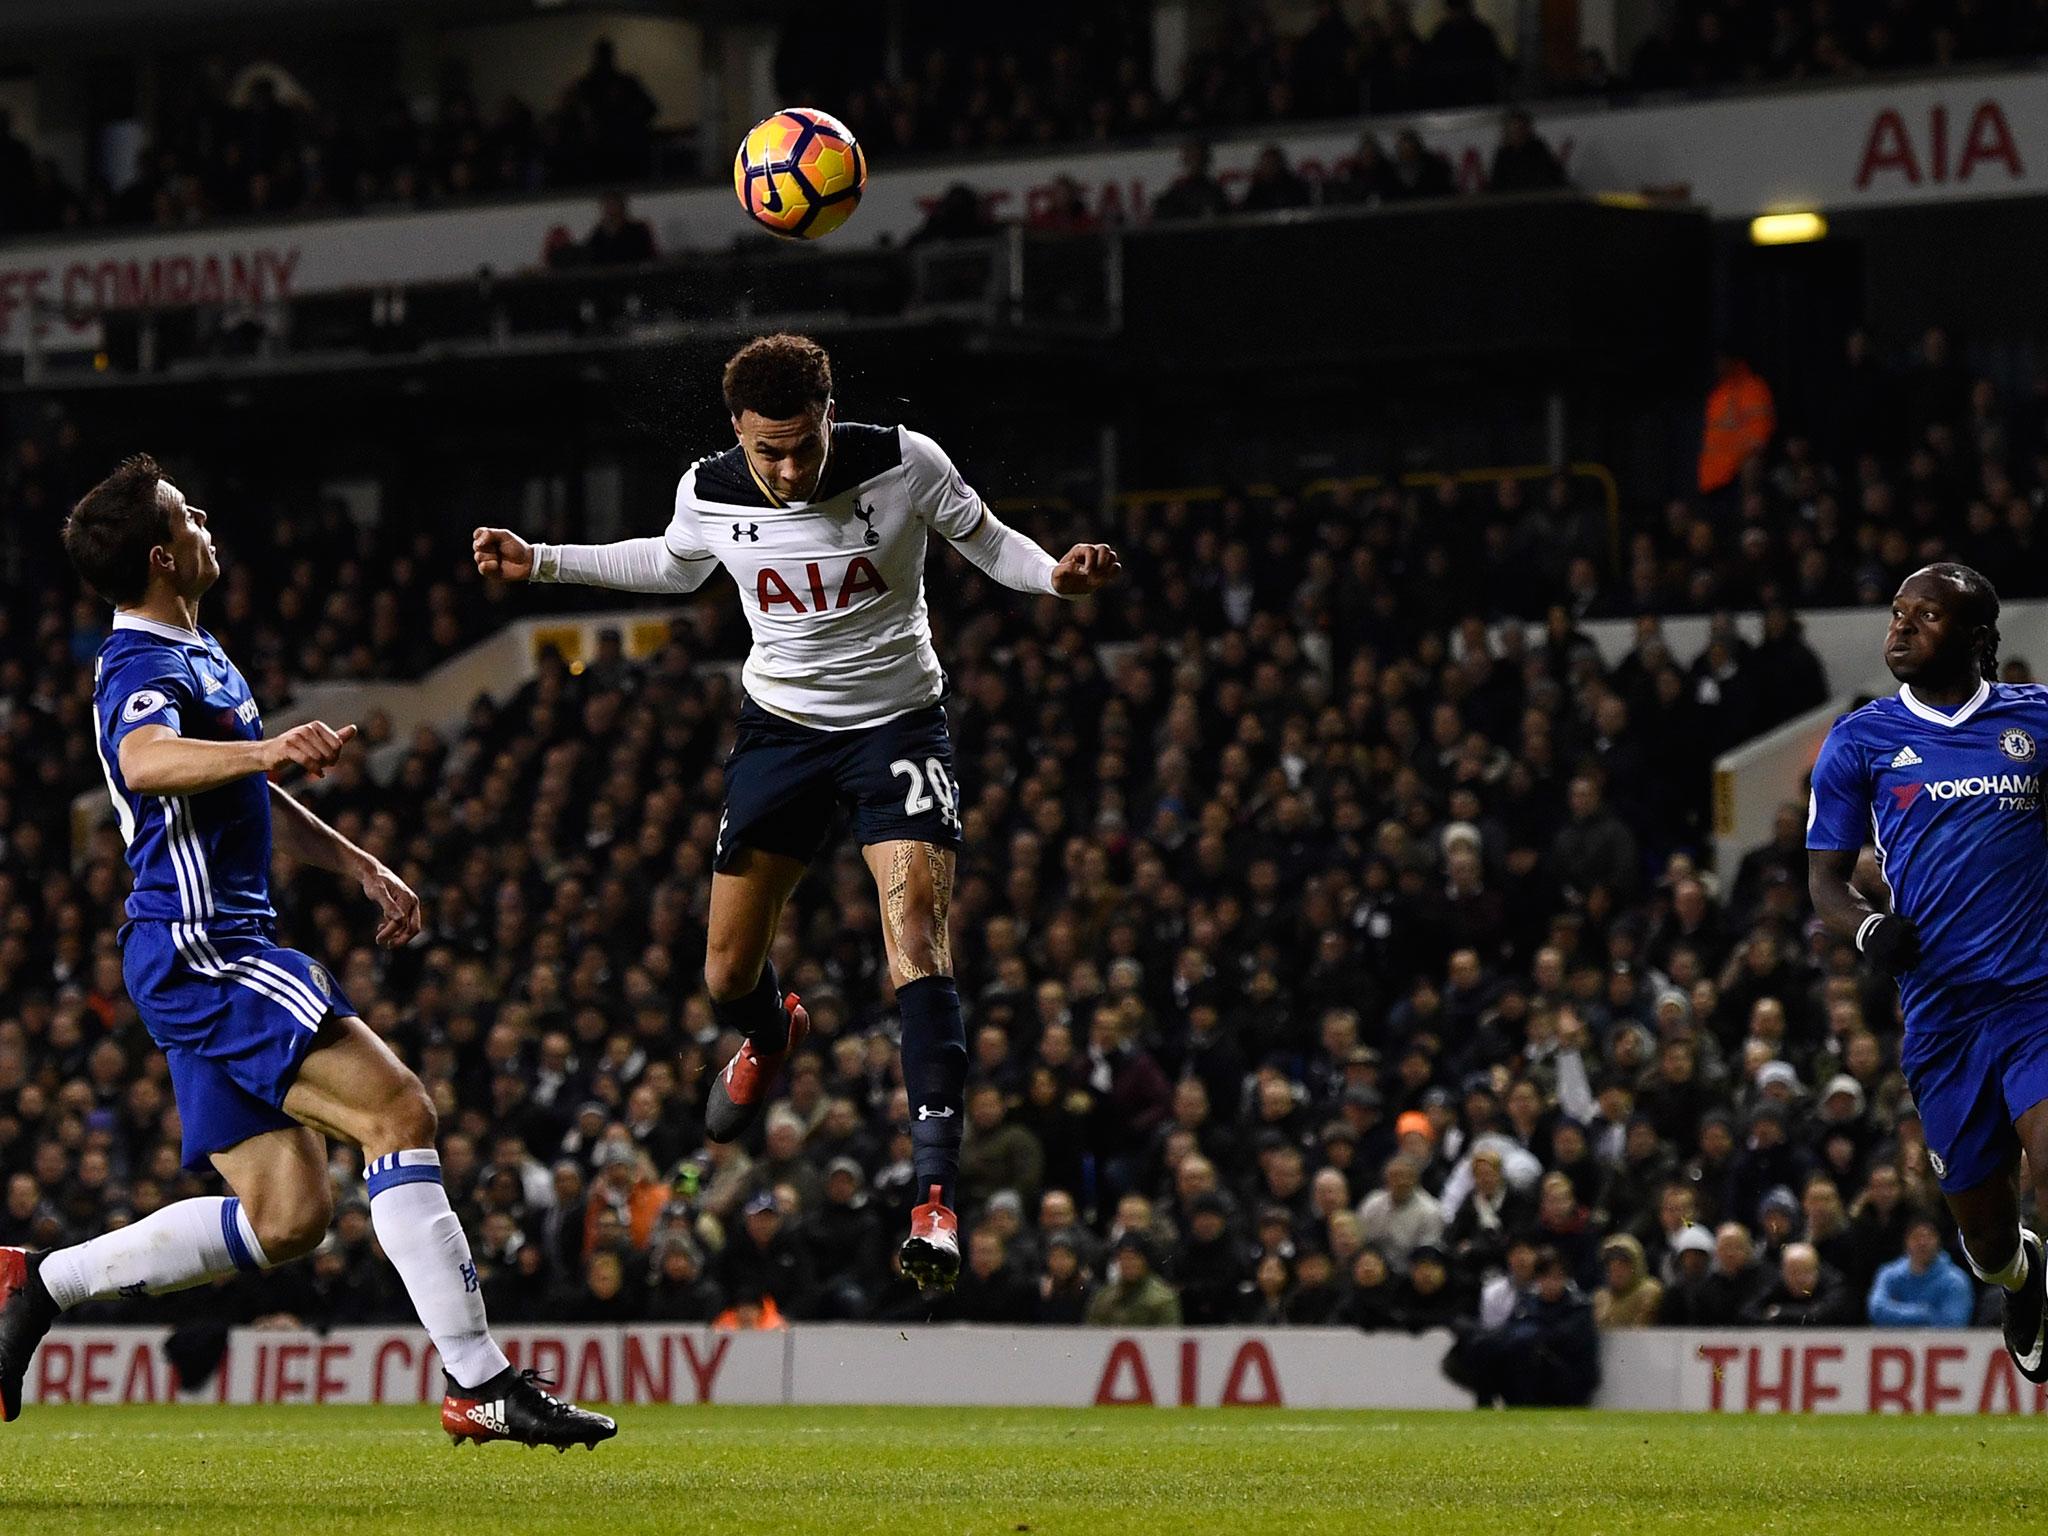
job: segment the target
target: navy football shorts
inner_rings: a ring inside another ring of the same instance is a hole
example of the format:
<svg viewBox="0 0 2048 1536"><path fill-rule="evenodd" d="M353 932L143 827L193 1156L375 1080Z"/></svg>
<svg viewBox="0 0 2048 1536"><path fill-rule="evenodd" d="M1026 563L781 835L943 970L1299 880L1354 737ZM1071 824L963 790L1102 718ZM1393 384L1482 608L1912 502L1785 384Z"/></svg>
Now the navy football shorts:
<svg viewBox="0 0 2048 1536"><path fill-rule="evenodd" d="M811 863L831 836L836 815L844 806L860 846L895 840L915 840L953 849L960 845L960 816L951 745L942 705L934 704L871 727L830 731L800 725L769 712L749 698L743 702L735 743L725 763L725 797L713 867L724 871L742 846Z"/></svg>
<svg viewBox="0 0 2048 1536"><path fill-rule="evenodd" d="M122 942L125 984L152 1038L166 1055L182 1127L182 1158L187 1168L206 1168L209 1157L256 1135L298 1124L280 1106L325 1019L356 1012L326 968L302 953L279 946L268 924L254 918L197 923L136 920L125 925Z"/></svg>

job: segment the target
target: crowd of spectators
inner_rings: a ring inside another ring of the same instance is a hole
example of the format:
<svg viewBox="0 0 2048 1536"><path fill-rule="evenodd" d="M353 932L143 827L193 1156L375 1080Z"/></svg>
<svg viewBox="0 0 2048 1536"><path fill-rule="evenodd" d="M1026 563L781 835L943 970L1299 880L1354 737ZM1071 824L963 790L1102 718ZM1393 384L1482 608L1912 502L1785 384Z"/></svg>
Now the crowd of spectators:
<svg viewBox="0 0 2048 1536"><path fill-rule="evenodd" d="M1264 212L1320 206L1379 206L1452 196L1466 190L1502 193L1550 190L1569 185L1565 168L1526 112L1513 108L1502 118L1502 132L1483 181L1475 187L1460 186L1448 156L1427 146L1413 128L1402 128L1386 143L1370 128L1361 133L1356 149L1317 181L1290 165L1278 144L1264 147L1234 198L1212 171L1210 149L1198 139L1183 146L1181 173L1152 205L1152 217L1162 220L1209 216L1225 212Z"/></svg>
<svg viewBox="0 0 2048 1536"><path fill-rule="evenodd" d="M1069 175L1055 179L1051 196L1025 216L1028 228L1064 233L1094 232L1127 216L1166 222L1324 207L1380 207L1480 192L1509 193L1555 190L1571 185L1563 163L1526 112L1516 107L1503 114L1500 139L1489 161L1460 173L1445 154L1428 146L1414 128L1402 128L1385 140L1371 127L1361 132L1355 149L1327 168L1316 162L1294 165L1280 144L1264 145L1247 172L1218 172L1210 142L1197 136L1182 142L1179 172L1145 207L1129 209L1093 207L1079 179ZM998 226L981 192L962 181L937 198L911 242L987 238Z"/></svg>
<svg viewBox="0 0 2048 1536"><path fill-rule="evenodd" d="M331 102L316 101L299 81L276 65L254 64L234 74L218 59L188 77L173 77L130 181L116 188L96 179L83 187L68 183L54 160L34 153L0 111L0 233L91 228L179 228L222 216L348 212L433 206L489 195L566 189L645 179L656 171L655 103L637 77L619 65L610 42L599 41L586 70L544 111L512 96L482 107L458 75L445 82L428 111L396 91L360 100L337 89Z"/></svg>
<svg viewBox="0 0 2048 1536"><path fill-rule="evenodd" d="M322 873L279 868L282 931L332 968L373 1027L422 1073L440 1111L442 1166L503 1320L855 1318L1451 1326L1481 1391L1526 1391L1498 1347L1518 1330L1652 1324L1952 1321L1974 1310L1899 1067L1894 992L1810 917L1799 806L1734 869L1707 867L1706 773L1716 751L1825 696L1819 664L1782 608L1753 643L1723 614L1697 657L1676 656L1652 608L1626 654L1602 656L1579 626L1607 533L1568 486L1491 487L1140 503L1114 532L1130 576L1116 603L1028 602L955 565L929 591L953 690L965 846L952 923L973 1062L959 1195L969 1252L957 1294L919 1297L891 1263L913 1196L891 1003L868 873L844 846L799 889L773 955L814 1026L754 1144L707 1145L701 1115L708 1070L727 1055L698 982L723 755L734 724L741 616L715 593L692 601L657 654L629 661L615 635L577 673L554 661L512 699L396 743L377 720L313 803L421 891L426 933L396 955L369 947L373 908ZM180 1169L167 1076L122 988L116 934L125 870L111 825L69 846L70 797L99 783L88 701L106 615L47 566L0 609L0 1243L60 1244L208 1185ZM220 517L230 571L204 611L271 705L294 676L415 664L531 597L448 576L462 542L378 547L337 512L241 547ZM124 1309L125 1317L403 1321L406 1306L375 1250L355 1157L335 1151L336 1228L310 1263ZM14 453L5 525L48 527L101 461L65 428ZM1801 466L1788 439L1739 480L1798 527ZM402 613L448 614L446 634L376 624L380 593L414 572ZM1669 558L1688 571L1706 556L1688 530ZM1713 536L1730 512L1706 501L1687 510ZM1916 526L1913 560L1957 525ZM1918 437L1880 466L1911 478ZM1084 527L1033 524L1054 545Z"/></svg>
<svg viewBox="0 0 2048 1536"><path fill-rule="evenodd" d="M1623 69L1572 36L1544 46L1540 60L1521 59L1469 0L1443 0L1420 27L1410 0L1322 0L1297 28L1277 24L1271 5L1232 3L1195 41L1176 81L1164 94L1155 83L1147 5L1049 5L1030 27L968 15L917 17L907 28L892 72L880 47L825 47L819 29L800 20L785 31L777 76L786 95L844 102L846 120L871 143L900 153L932 153L1121 139L1166 131L1208 130L1352 116L1429 111L1529 96L1595 95L1625 101L1640 93L1877 74L2048 54L2048 7L2035 0L1836 4L1836 0L1764 5L1697 0L1667 8Z"/></svg>
<svg viewBox="0 0 2048 1536"><path fill-rule="evenodd" d="M2035 0L1935 0L1925 4L1904 0L1805 0L1763 5L1726 0L1687 0L1663 10L1661 22L1634 51L1628 81L1637 90L1696 89L1790 80L1840 80L1908 70L1928 70L1991 60L2048 56L2048 7Z"/></svg>
<svg viewBox="0 0 2048 1536"><path fill-rule="evenodd" d="M226 570L208 602L207 625L228 645L261 697L274 706L289 699L293 682L413 677L471 645L504 622L509 603L477 582L466 553L416 522L397 516L360 523L341 499L318 493L316 467L307 466L297 480L210 486L236 506L223 535ZM0 488L10 512L0 534L0 567L9 595L0 609L0 644L21 669L20 681L90 660L106 615L79 591L53 535L70 503L123 449L95 455L72 418L58 414L42 429L19 438L0 469ZM91 767L90 741L63 745L68 757Z"/></svg>
<svg viewBox="0 0 2048 1536"><path fill-rule="evenodd" d="M1499 39L1469 0L1448 0L1426 34L1416 28L1408 0L1390 0L1354 20L1350 8L1327 0L1301 33L1283 32L1261 5L1233 5L1187 55L1176 91L1162 97L1153 68L1148 4L1054 6L1020 37L1013 16L984 16L954 7L950 18L905 31L916 47L893 77L857 50L821 53L815 35L796 25L785 33L778 81L792 98L840 101L849 126L878 151L926 154L1125 139L1168 131L1205 130L1467 105L1502 100L1511 73Z"/></svg>
<svg viewBox="0 0 2048 1536"><path fill-rule="evenodd" d="M1637 92L1869 74L2048 53L2048 4L2041 0L1757 4L1688 0L1666 12L1620 73L1595 49L1547 48L1544 64L1519 68L1472 0L1445 0L1422 29L1408 0L1321 1L1299 32L1278 26L1264 3L1233 3L1187 54L1177 88L1163 93L1154 81L1151 6L1143 0L1060 0L1017 13L913 4L893 39L888 27L847 30L840 5L798 5L783 25L775 73L784 98L831 105L875 153L895 157L1065 144L1474 105L1525 95L1595 94L1624 99ZM632 181L669 169L656 158L655 103L603 42L585 73L546 111L512 97L481 106L458 77L443 87L429 112L394 93L367 111L338 91L324 104L275 64L230 71L220 60L173 83L132 181L70 185L56 163L17 137L0 111L0 231L188 225L214 216L432 206L479 196ZM1399 149L1365 158L1362 185L1390 198L1412 194L1416 172Z"/></svg>
<svg viewBox="0 0 2048 1536"><path fill-rule="evenodd" d="M1805 421L1777 421L1767 385L1756 399L1763 451L1746 453L1725 481L1705 453L1700 470L1705 495L1671 501L1658 525L1640 526L1628 536L1618 585L1584 595L1584 612L1707 611L1724 606L1828 607L1885 603L1905 574L1932 559L1953 558L1995 574L2002 594L2018 597L2048 594L2044 522L2048 517L2048 378L2014 391L1971 373L1947 331L1932 327L1905 358L1886 358L1865 330L1848 335L1822 410ZM1738 366L1751 391L1763 382ZM1718 430L1709 406L1708 438Z"/></svg>

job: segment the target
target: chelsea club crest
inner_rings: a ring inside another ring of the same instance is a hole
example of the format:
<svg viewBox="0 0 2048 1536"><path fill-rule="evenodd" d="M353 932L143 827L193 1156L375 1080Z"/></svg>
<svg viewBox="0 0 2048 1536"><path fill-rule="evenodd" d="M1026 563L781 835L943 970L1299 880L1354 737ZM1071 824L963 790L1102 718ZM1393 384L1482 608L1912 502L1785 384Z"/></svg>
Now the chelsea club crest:
<svg viewBox="0 0 2048 1536"><path fill-rule="evenodd" d="M2000 738L2001 751L2010 759L2019 762L2026 762L2035 758L2037 749L2035 740L2026 730L2012 727L2002 732Z"/></svg>

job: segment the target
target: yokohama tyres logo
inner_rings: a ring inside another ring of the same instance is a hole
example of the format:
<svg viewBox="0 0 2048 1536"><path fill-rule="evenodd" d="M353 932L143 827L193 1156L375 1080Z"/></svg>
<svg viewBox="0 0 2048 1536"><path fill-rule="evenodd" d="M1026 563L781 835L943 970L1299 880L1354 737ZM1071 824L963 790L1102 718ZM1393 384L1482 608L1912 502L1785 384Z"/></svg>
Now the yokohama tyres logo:
<svg viewBox="0 0 2048 1536"><path fill-rule="evenodd" d="M2040 784L2039 775L1999 774L1927 782L1924 787L1928 796L1936 802L1990 796L2038 795Z"/></svg>

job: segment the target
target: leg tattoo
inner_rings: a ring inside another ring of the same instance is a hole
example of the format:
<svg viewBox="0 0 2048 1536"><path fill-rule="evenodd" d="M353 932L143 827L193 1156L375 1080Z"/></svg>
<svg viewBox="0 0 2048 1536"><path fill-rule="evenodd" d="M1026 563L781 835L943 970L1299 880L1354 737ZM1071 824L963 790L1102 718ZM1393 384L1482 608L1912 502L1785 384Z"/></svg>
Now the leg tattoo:
<svg viewBox="0 0 2048 1536"><path fill-rule="evenodd" d="M952 886L952 853L930 844L899 841L894 847L883 907L890 943L894 947L905 984L934 975L951 975L948 923ZM906 941L906 921L914 852L923 856L930 890L930 969L925 968Z"/></svg>

